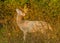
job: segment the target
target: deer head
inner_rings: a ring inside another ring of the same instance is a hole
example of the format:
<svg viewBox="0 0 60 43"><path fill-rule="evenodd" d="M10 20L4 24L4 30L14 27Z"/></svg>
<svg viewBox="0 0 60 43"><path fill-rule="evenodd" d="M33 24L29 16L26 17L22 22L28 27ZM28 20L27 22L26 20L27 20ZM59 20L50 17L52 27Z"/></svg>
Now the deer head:
<svg viewBox="0 0 60 43"><path fill-rule="evenodd" d="M16 9L17 14L23 16L25 16L25 13L21 12L23 11L19 9Z"/></svg>
<svg viewBox="0 0 60 43"><path fill-rule="evenodd" d="M17 8L16 8L16 11L18 15L25 16L26 14L28 9L26 8L23 9L23 11ZM24 11L24 12L23 12Z"/></svg>

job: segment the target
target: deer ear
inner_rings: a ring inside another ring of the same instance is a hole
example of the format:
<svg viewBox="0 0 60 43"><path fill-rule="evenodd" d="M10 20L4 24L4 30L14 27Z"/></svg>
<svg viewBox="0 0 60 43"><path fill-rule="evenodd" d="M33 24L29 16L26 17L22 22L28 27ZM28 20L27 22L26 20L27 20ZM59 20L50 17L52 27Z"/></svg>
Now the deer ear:
<svg viewBox="0 0 60 43"><path fill-rule="evenodd" d="M18 14L22 15L22 11L18 9L16 9L17 14Z"/></svg>

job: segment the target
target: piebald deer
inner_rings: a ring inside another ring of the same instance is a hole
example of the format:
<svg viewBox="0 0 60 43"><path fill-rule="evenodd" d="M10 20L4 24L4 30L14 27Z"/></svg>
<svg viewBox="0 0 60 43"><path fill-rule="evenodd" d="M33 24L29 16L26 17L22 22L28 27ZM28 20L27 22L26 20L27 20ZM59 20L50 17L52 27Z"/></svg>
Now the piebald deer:
<svg viewBox="0 0 60 43"><path fill-rule="evenodd" d="M42 33L46 32L44 31L48 29L51 31L52 31L52 27L50 26L51 25L46 22L42 21L34 21L22 20L22 18L27 14L24 14L28 12L21 12L23 11L17 8L16 10L17 14L17 16L16 20L17 24L21 30L22 32L23 30L24 36L23 37L25 41L25 39L28 31L30 33L39 31L39 29Z"/></svg>

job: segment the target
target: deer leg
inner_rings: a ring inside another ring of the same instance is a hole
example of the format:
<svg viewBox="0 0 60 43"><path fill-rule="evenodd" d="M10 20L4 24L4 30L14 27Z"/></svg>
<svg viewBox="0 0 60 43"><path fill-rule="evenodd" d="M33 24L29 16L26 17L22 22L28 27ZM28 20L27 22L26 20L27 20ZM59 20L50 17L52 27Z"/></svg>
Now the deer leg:
<svg viewBox="0 0 60 43"><path fill-rule="evenodd" d="M24 32L24 36L23 37L24 41L25 41L27 33L28 32Z"/></svg>

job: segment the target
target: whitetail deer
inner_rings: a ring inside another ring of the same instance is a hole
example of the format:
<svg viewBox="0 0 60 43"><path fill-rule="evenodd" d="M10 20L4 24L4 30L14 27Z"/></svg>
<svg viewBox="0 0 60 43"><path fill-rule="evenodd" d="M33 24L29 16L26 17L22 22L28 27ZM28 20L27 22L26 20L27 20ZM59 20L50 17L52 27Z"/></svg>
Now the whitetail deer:
<svg viewBox="0 0 60 43"><path fill-rule="evenodd" d="M17 24L21 30L22 32L23 30L24 36L23 35L24 40L25 40L27 33L28 32L32 33L33 32L41 31L42 33L46 32L44 31L48 29L51 31L52 31L52 27L50 26L51 25L46 22L42 21L34 21L22 20L22 19L26 14L25 15L26 11L25 13L18 9L16 9L17 15L17 20L16 18Z"/></svg>

